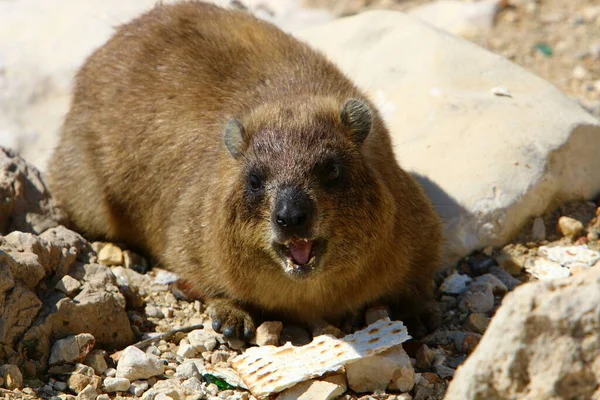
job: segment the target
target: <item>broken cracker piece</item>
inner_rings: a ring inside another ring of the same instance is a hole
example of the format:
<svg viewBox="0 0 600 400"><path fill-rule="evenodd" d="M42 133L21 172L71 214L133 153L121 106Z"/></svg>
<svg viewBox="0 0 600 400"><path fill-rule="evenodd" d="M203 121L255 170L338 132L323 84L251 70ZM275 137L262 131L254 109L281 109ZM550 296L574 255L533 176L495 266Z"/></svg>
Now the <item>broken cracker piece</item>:
<svg viewBox="0 0 600 400"><path fill-rule="evenodd" d="M346 365L365 357L373 356L402 343L411 338L402 322L385 318L375 322L364 329L339 339L329 335L324 335L314 338L312 342L302 347L296 347L288 343L282 347L268 346L250 348L240 355L229 361L253 395L262 398L293 386L297 383L335 371Z"/></svg>

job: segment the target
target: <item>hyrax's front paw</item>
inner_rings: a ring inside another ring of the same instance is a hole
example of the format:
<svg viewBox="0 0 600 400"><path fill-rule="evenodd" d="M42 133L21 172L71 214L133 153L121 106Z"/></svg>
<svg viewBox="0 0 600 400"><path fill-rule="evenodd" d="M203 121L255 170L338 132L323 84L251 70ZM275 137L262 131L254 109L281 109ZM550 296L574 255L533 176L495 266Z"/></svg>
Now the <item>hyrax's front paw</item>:
<svg viewBox="0 0 600 400"><path fill-rule="evenodd" d="M223 334L227 338L238 338L242 340L248 340L253 337L255 330L254 322L248 311L239 306L229 299L214 298L207 301L208 305L208 313L212 321L212 326L215 331Z"/></svg>

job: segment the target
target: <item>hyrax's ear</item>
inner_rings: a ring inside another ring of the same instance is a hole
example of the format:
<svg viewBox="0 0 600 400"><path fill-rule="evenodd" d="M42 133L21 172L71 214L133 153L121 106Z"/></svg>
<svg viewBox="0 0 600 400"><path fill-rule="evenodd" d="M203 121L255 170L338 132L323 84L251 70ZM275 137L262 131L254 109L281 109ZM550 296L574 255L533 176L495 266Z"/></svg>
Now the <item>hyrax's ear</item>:
<svg viewBox="0 0 600 400"><path fill-rule="evenodd" d="M244 144L245 138L245 132L243 127L239 121L232 119L227 125L225 129L224 140L225 145L230 153L234 159L238 159L241 155Z"/></svg>
<svg viewBox="0 0 600 400"><path fill-rule="evenodd" d="M372 123L372 113L369 107L362 101L355 99L349 99L343 106L341 112L341 120L343 125L350 129L351 139L357 144L361 144L367 137L370 131Z"/></svg>

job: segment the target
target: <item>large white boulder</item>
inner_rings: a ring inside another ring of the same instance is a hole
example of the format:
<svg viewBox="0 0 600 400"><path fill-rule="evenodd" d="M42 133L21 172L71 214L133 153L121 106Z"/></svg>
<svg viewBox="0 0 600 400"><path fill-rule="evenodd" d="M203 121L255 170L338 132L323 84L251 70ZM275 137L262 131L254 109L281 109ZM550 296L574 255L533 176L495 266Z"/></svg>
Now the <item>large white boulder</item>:
<svg viewBox="0 0 600 400"><path fill-rule="evenodd" d="M372 11L297 32L297 37L320 49L377 102L390 128L399 164L419 177L446 224L448 262L487 245L499 246L507 242L530 217L540 214L561 202L576 198L591 198L600 192L600 122L549 83L498 55L489 52L471 43L431 27L400 12Z"/></svg>

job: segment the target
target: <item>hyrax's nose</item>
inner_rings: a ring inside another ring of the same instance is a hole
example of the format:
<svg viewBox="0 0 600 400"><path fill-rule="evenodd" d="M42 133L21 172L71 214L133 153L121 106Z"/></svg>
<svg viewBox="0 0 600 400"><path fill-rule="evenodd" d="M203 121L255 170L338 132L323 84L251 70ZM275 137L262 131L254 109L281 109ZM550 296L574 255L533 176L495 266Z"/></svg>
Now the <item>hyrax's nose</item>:
<svg viewBox="0 0 600 400"><path fill-rule="evenodd" d="M290 235L306 236L310 227L315 207L313 201L304 190L298 188L288 187L280 190L277 196L273 217L274 222L281 231Z"/></svg>

